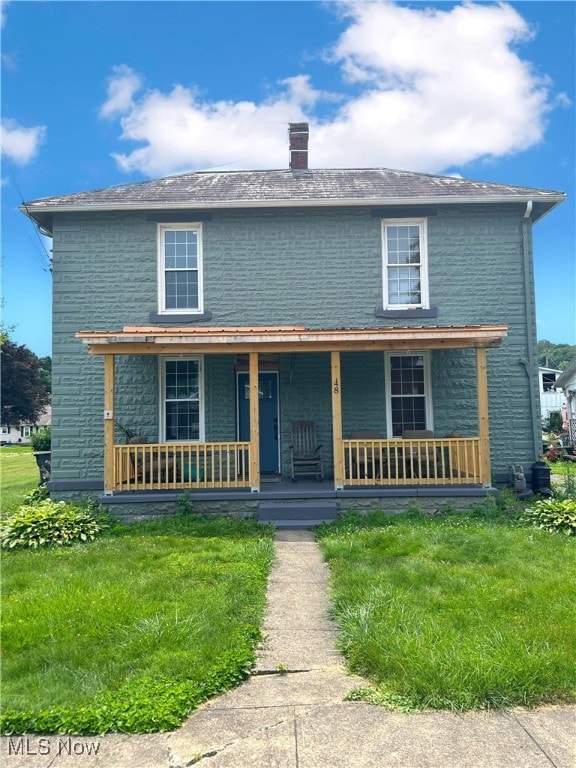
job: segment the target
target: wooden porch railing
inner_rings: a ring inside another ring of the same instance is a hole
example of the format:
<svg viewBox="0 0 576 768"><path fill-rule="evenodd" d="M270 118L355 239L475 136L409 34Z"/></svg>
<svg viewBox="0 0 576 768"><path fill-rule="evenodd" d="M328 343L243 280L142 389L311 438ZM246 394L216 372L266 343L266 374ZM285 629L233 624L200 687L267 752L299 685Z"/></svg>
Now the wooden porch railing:
<svg viewBox="0 0 576 768"><path fill-rule="evenodd" d="M211 442L188 444L131 444L114 446L114 490L125 491L249 487L250 442Z"/></svg>
<svg viewBox="0 0 576 768"><path fill-rule="evenodd" d="M343 440L344 464L344 484L351 486L376 485L434 485L481 484L480 437L467 438L409 439L377 440L375 439Z"/></svg>

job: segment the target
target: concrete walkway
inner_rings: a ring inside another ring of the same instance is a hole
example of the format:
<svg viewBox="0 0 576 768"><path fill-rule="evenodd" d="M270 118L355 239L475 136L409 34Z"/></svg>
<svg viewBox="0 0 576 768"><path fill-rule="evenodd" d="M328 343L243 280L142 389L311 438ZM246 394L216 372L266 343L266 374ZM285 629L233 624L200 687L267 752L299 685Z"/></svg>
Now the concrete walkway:
<svg viewBox="0 0 576 768"><path fill-rule="evenodd" d="M198 709L180 729L171 733L140 736L113 735L102 737L48 737L43 743L37 736L20 745L13 739L11 752L8 738L2 740L3 765L13 768L49 768L68 765L80 768L181 768L192 765L221 768L576 768L576 708L564 707L459 715L443 712L415 714L391 713L366 703L342 701L346 693L366 682L346 675L340 656L334 649L335 627L327 617L327 571L312 533L305 531L279 531L276 536L277 560L271 574L264 631L265 639L259 652L255 675L240 687Z"/></svg>

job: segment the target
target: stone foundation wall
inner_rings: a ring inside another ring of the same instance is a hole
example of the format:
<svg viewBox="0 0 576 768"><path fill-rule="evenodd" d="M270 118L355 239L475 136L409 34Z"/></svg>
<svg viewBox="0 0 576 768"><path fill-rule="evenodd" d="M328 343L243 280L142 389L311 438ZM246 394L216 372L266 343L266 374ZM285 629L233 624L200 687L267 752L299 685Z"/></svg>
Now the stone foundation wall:
<svg viewBox="0 0 576 768"><path fill-rule="evenodd" d="M417 509L432 514L440 511L448 506L453 509L465 510L489 495L491 491L486 491L482 494L460 495L426 495L384 496L334 497L329 500L336 502L340 514L350 510L365 514L374 510L380 510L392 514L398 514ZM122 522L135 522L168 517L177 513L180 500L176 498L161 500L120 501L116 498L108 499L102 496L101 501L111 514ZM247 498L243 499L221 499L193 501L190 505L190 514L228 516L240 519L258 517L259 504L267 500L260 498ZM275 504L297 505L311 503L311 498L288 498L286 499L274 499Z"/></svg>

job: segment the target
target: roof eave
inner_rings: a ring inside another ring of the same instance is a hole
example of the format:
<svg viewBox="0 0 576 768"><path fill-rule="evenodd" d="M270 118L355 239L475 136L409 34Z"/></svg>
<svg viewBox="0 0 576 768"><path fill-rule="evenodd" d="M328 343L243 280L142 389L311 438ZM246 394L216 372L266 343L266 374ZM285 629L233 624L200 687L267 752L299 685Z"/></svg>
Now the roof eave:
<svg viewBox="0 0 576 768"><path fill-rule="evenodd" d="M473 196L469 197L453 196L434 196L359 198L339 198L260 200L206 201L110 203L104 204L48 205L32 207L28 205L20 206L20 210L40 226L46 226L45 216L57 213L70 213L167 210L184 210L188 209L203 210L251 208L322 207L353 207L404 206L413 205L496 204L525 203L532 201L540 206L546 206L538 216L532 218L535 222L565 200L566 195L526 195Z"/></svg>

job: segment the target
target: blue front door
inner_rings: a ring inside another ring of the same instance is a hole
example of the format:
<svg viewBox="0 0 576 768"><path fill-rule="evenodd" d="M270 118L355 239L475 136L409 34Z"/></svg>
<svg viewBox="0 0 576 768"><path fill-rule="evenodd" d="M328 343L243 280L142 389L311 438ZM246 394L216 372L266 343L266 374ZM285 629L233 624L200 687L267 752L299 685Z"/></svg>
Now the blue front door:
<svg viewBox="0 0 576 768"><path fill-rule="evenodd" d="M279 473L279 445L278 436L279 432L278 415L278 372L259 372L259 421L260 443L260 473ZM250 437L249 382L249 373L238 373L238 436L240 441L249 441Z"/></svg>

